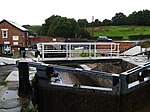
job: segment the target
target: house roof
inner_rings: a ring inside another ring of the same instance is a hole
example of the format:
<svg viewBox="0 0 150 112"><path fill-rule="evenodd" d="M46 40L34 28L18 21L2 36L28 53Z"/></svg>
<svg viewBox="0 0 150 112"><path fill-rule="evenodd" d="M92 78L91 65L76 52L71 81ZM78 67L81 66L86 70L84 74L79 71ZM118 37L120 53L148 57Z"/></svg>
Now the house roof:
<svg viewBox="0 0 150 112"><path fill-rule="evenodd" d="M27 31L29 30L25 28L18 24L14 22L10 21L4 19L4 21L3 19L0 23L3 23L1 22L5 21L17 28L21 30L22 31Z"/></svg>

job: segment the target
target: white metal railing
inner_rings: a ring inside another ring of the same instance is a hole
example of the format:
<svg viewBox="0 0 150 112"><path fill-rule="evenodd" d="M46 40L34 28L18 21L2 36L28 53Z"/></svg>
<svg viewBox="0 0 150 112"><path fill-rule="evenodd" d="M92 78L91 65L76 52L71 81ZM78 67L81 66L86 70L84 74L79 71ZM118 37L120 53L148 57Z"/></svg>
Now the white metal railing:
<svg viewBox="0 0 150 112"><path fill-rule="evenodd" d="M109 55L110 57L115 56L119 56L119 51L120 53L119 46L121 44L117 43L113 43L109 42L108 43L94 42L74 43L60 42L50 42L48 43L39 43L37 44L38 50L39 50L41 55L42 55L42 59L53 58L69 59L78 58L96 58L104 56L108 56Z"/></svg>

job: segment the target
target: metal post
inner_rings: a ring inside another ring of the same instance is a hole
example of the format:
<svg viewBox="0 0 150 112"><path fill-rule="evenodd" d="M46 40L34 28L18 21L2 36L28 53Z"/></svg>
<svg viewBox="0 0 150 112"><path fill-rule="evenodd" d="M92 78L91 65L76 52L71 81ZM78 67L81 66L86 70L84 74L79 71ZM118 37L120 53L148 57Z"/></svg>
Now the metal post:
<svg viewBox="0 0 150 112"><path fill-rule="evenodd" d="M69 44L69 57L71 60L71 44Z"/></svg>
<svg viewBox="0 0 150 112"><path fill-rule="evenodd" d="M94 16L92 16L92 39L93 37L93 33L94 29L93 24L94 20Z"/></svg>
<svg viewBox="0 0 150 112"><path fill-rule="evenodd" d="M124 74L120 74L120 80L121 84L120 91L121 94L127 93L128 89L129 77L129 76Z"/></svg>
<svg viewBox="0 0 150 112"><path fill-rule="evenodd" d="M68 44L66 44L66 59L68 59Z"/></svg>
<svg viewBox="0 0 150 112"><path fill-rule="evenodd" d="M37 77L40 78L48 79L50 75L54 70L53 71L53 67L46 66L40 65L42 66L38 66L37 69Z"/></svg>
<svg viewBox="0 0 150 112"><path fill-rule="evenodd" d="M43 65L37 67L37 75L36 76L38 80L37 84L44 86L46 86L50 81L51 83L51 74L52 74L54 70L53 67L45 66L41 66Z"/></svg>
<svg viewBox="0 0 150 112"><path fill-rule="evenodd" d="M69 42L69 57L71 60L71 44Z"/></svg>
<svg viewBox="0 0 150 112"><path fill-rule="evenodd" d="M119 49L120 45L119 43L118 45L118 51L117 56L119 56L120 48Z"/></svg>
<svg viewBox="0 0 150 112"><path fill-rule="evenodd" d="M112 57L112 42L111 45L111 51L110 54L111 52L110 56Z"/></svg>
<svg viewBox="0 0 150 112"><path fill-rule="evenodd" d="M44 43L42 43L42 61L44 58Z"/></svg>
<svg viewBox="0 0 150 112"><path fill-rule="evenodd" d="M115 95L120 95L120 80L118 76L113 76L113 84L112 87L114 96Z"/></svg>
<svg viewBox="0 0 150 112"><path fill-rule="evenodd" d="M89 58L91 58L91 43L89 43Z"/></svg>
<svg viewBox="0 0 150 112"><path fill-rule="evenodd" d="M97 53L96 47L96 43L94 43L94 56L96 59L96 51Z"/></svg>
<svg viewBox="0 0 150 112"><path fill-rule="evenodd" d="M25 62L20 62L18 63L18 67L19 71L18 69L19 73L19 88L18 92L19 96L27 96L31 94L32 92L32 88L30 84L29 77L29 69L28 62L23 61Z"/></svg>

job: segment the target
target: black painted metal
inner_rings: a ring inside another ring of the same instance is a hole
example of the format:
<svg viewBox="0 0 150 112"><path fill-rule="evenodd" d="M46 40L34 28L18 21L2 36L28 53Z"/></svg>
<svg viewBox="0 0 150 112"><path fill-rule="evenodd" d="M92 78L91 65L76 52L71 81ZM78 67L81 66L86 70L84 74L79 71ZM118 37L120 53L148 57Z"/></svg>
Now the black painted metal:
<svg viewBox="0 0 150 112"><path fill-rule="evenodd" d="M47 79L49 78L49 74L52 73L53 69L58 70L62 72L68 72L75 73L79 75L92 76L97 76L104 79L108 79L112 81L113 82L112 87L112 91L113 95L114 93L119 95L120 93L123 94L128 92L130 88L129 87L130 81L130 77L133 76L137 76L137 80L142 81L143 83L138 84L141 85L144 83L144 79L146 77L148 77L149 71L150 70L146 70L150 67L150 64L148 63L144 65L136 67L132 69L127 71L120 74L120 77L118 74L117 76L110 73L107 73L98 71L86 70L77 68L62 66L50 64L37 63L33 62L20 62L19 65L19 73L20 79L19 77L20 83L20 87L19 91L25 91L29 89L27 88L30 88L28 79L28 63L30 67L31 66L38 68L37 69L37 76L43 78ZM26 80L23 78L21 78L25 76L24 75L26 76ZM26 89L22 90L22 87ZM138 74L141 72L141 75ZM145 82L146 83L147 83L147 79ZM25 69L20 69L23 68ZM25 75L26 73L27 75ZM26 85L27 83L27 87ZM28 90L30 91L30 89ZM23 87L24 86L26 87Z"/></svg>
<svg viewBox="0 0 150 112"><path fill-rule="evenodd" d="M113 86L110 92L109 86L107 90L106 88L108 87L100 87L98 88L102 88L96 91L100 91L105 93L118 94L120 93L118 89L119 84L120 86L119 81L119 75L117 75L117 76L110 73L103 72L90 70L91 71L78 68L70 67L69 67L57 65L49 64L37 63L33 62L29 62L29 66L33 66L37 68L37 75L38 77L47 79L49 78L48 76L53 70L54 69L60 72L66 72L73 73L77 74L81 76L81 75L93 77L94 76L105 79L110 80L115 84L111 85ZM86 88L87 90L89 89L87 88ZM97 89L96 87L95 90ZM106 92L107 91L109 92Z"/></svg>
<svg viewBox="0 0 150 112"><path fill-rule="evenodd" d="M25 94L28 95L30 94L32 90L29 81L29 66L36 67L37 71L36 78L36 90L34 87L34 89L36 93L36 99L38 99L37 104L40 106L38 107L41 112L47 112L47 110L51 110L53 112L63 112L69 112L73 109L72 108L76 106L78 110L73 110L76 112L81 112L82 109L87 111L88 112L94 112L99 111L106 112L135 112L140 109L142 109L146 106L149 105L150 97L149 92L150 92L148 88L150 87L150 63L144 64L146 65L139 66L127 71L120 74L120 76L116 74L112 74L103 72L88 70L81 69L77 68L62 66L50 64L37 63L31 62L19 62L19 95L21 96ZM53 83L53 84L49 82L49 75L53 70L54 69L58 70L62 72L67 72L76 73L77 75L92 76L97 76L103 79L108 79L112 81L112 87L108 89L109 88L97 87L90 87L76 84L72 85ZM131 77L136 77L135 82L139 82L131 87L129 87L133 82L129 82ZM59 107L54 110L53 111L53 107L56 105ZM82 106L78 106L79 103ZM73 104L69 106L68 105L68 104ZM59 106L57 105L57 104L61 104ZM64 106L66 108L63 110ZM52 107L49 106L52 105ZM89 103L86 102L88 101ZM67 111L65 110L68 109Z"/></svg>
<svg viewBox="0 0 150 112"><path fill-rule="evenodd" d="M27 96L32 94L32 88L30 84L29 77L29 69L28 62L20 62L18 63L19 75L19 88L18 92L19 96Z"/></svg>
<svg viewBox="0 0 150 112"><path fill-rule="evenodd" d="M113 59L109 58L104 58L102 59L83 59L77 60L79 59L75 60L76 59L72 60L52 60L54 59L48 60L43 60L42 62L49 64L58 64L71 63L78 63L76 64L83 63L95 63L106 62L104 63L109 62L116 62L122 60L118 58L113 58L115 59L111 58Z"/></svg>
<svg viewBox="0 0 150 112"><path fill-rule="evenodd" d="M145 85L149 83L150 81L150 68L149 70L150 66L150 63L147 63L143 65L140 65L134 68L124 72L120 74L121 88L121 94L125 94L132 91ZM130 82L130 78L134 78L133 77L135 78L134 81Z"/></svg>

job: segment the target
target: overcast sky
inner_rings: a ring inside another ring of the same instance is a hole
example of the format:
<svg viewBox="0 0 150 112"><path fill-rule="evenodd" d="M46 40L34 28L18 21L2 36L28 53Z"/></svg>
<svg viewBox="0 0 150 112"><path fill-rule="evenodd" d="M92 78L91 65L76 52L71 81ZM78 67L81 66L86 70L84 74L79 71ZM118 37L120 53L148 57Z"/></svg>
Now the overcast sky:
<svg viewBox="0 0 150 112"><path fill-rule="evenodd" d="M146 9L150 10L150 0L1 0L0 11L0 20L6 19L12 21L13 21L21 25L27 25L25 24L34 25L40 25L44 23L44 20L53 15L59 15L64 17L73 18L77 20L80 19L87 19L90 23L92 20L92 16L94 16L94 19L98 19L101 21L105 19L111 19L116 13L121 12L128 16L130 14L134 11L138 11L141 10Z"/></svg>

